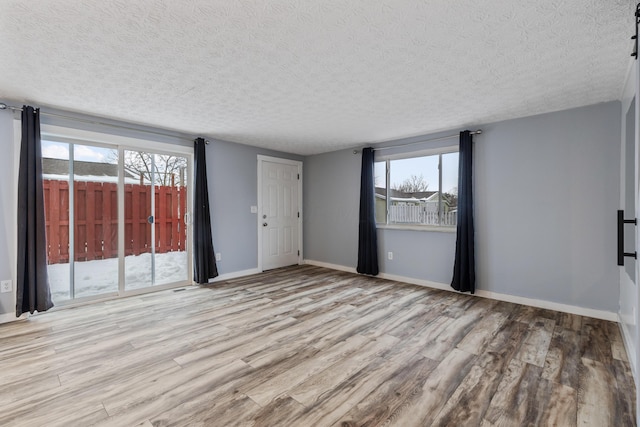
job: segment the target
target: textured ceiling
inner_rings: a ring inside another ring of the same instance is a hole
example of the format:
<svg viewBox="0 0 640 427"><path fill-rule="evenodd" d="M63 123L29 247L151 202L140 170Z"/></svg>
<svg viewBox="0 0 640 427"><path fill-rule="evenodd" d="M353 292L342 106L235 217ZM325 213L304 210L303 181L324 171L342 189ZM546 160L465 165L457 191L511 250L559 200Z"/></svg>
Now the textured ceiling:
<svg viewBox="0 0 640 427"><path fill-rule="evenodd" d="M59 108L300 154L311 154L359 145L619 99L630 59L634 4L626 0L473 0L233 0L104 0L87 2L79 0L0 1L0 98Z"/></svg>

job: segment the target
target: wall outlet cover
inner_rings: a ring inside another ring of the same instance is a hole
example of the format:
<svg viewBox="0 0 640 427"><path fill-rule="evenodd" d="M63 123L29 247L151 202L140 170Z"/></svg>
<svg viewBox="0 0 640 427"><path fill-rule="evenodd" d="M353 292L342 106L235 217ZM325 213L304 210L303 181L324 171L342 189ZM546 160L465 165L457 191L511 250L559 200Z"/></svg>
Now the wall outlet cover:
<svg viewBox="0 0 640 427"><path fill-rule="evenodd" d="M12 290L12 284L10 280L0 281L0 292L2 293L11 292Z"/></svg>
<svg viewBox="0 0 640 427"><path fill-rule="evenodd" d="M257 206L251 206L250 209L251 213L257 213Z"/></svg>
<svg viewBox="0 0 640 427"><path fill-rule="evenodd" d="M221 253L216 253L215 256L216 261L221 261Z"/></svg>

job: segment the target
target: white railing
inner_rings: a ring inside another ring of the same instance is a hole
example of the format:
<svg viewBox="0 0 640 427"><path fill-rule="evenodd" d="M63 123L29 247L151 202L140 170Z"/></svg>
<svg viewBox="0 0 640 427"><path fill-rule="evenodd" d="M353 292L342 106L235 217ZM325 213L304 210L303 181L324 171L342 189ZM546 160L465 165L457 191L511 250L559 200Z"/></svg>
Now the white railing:
<svg viewBox="0 0 640 427"><path fill-rule="evenodd" d="M389 206L389 224L409 224L432 225L455 226L457 223L457 212L444 213L440 222L438 212L431 211L420 205L393 205Z"/></svg>

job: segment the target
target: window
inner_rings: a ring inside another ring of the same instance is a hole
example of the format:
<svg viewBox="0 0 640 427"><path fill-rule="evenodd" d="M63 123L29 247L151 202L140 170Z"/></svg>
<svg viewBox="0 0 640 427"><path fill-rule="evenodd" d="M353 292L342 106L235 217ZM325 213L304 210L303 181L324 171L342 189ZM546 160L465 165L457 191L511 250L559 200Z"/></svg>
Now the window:
<svg viewBox="0 0 640 427"><path fill-rule="evenodd" d="M401 157L396 156L376 161L374 170L375 176L376 220L378 224L418 226L435 226L452 227L456 226L457 218L458 152L450 148L423 155L408 154Z"/></svg>

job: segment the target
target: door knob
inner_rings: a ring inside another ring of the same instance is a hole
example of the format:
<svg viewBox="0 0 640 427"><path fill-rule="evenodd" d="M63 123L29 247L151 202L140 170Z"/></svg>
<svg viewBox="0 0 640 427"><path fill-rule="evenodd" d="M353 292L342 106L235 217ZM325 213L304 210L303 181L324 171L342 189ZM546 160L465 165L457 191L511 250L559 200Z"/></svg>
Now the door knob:
<svg viewBox="0 0 640 427"><path fill-rule="evenodd" d="M263 216L263 219L266 219L267 217L267 216L265 213Z"/></svg>
<svg viewBox="0 0 640 427"><path fill-rule="evenodd" d="M268 225L265 221L263 224L264 228L265 227Z"/></svg>

